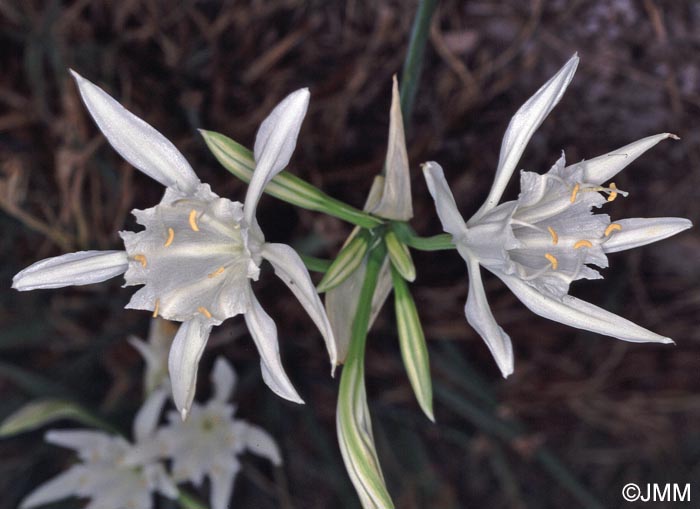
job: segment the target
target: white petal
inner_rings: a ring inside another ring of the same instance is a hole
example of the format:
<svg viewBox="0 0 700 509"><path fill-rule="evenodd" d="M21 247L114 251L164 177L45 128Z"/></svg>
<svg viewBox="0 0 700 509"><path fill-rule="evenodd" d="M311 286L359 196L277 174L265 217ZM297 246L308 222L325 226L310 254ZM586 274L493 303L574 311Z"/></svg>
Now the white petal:
<svg viewBox="0 0 700 509"><path fill-rule="evenodd" d="M158 389L151 393L139 410L134 420L133 427L133 438L138 442L147 440L154 432L157 426L168 394L165 389Z"/></svg>
<svg viewBox="0 0 700 509"><path fill-rule="evenodd" d="M37 487L20 503L20 509L27 509L33 507L42 505L76 495L81 480L85 472L83 467L78 466L69 469Z"/></svg>
<svg viewBox="0 0 700 509"><path fill-rule="evenodd" d="M171 142L149 124L130 112L103 90L78 74L70 70L79 88L82 99L96 123L111 145L124 159L150 177L167 187L173 187L185 192L191 191L199 184L199 180L186 159Z"/></svg>
<svg viewBox="0 0 700 509"><path fill-rule="evenodd" d="M205 323L203 319L196 318L183 322L175 337L170 351L168 363L174 402L184 421L190 408L195 394L198 364L205 348L211 329L211 325Z"/></svg>
<svg viewBox="0 0 700 509"><path fill-rule="evenodd" d="M49 443L78 451L101 451L109 448L114 438L103 432L92 430L49 430L45 435L45 440Z"/></svg>
<svg viewBox="0 0 700 509"><path fill-rule="evenodd" d="M236 384L237 378L235 371L229 362L223 357L218 357L216 358L211 377L214 388L214 395L212 399L223 403L227 402L232 395Z"/></svg>
<svg viewBox="0 0 700 509"><path fill-rule="evenodd" d="M413 215L409 166L397 79L395 74L393 78L392 97L387 154L385 161L385 175L383 191L380 203L371 212L379 216L390 219L408 221Z"/></svg>
<svg viewBox="0 0 700 509"><path fill-rule="evenodd" d="M261 306L251 289L249 290L250 308L244 315L248 327L261 357L261 368L263 379L273 392L283 398L293 402L303 404L302 400L292 385L282 366L279 349L276 326L274 322Z"/></svg>
<svg viewBox="0 0 700 509"><path fill-rule="evenodd" d="M511 120L506 131L502 142L498 165L493 184L485 202L470 221L476 221L486 212L497 205L530 139L548 115L560 100L571 81L580 59L575 55L518 110Z"/></svg>
<svg viewBox="0 0 700 509"><path fill-rule="evenodd" d="M226 465L217 464L215 469L211 469L208 475L211 485L210 501L211 509L227 509L231 507L229 503L232 497L235 478L240 468L238 461L231 459L230 463Z"/></svg>
<svg viewBox="0 0 700 509"><path fill-rule="evenodd" d="M262 249L262 256L272 264L278 277L284 281L304 308L320 331L325 341L332 366L336 365L338 357L335 338L330 324L322 303L308 272L303 262L294 249L287 245L276 243L265 243Z"/></svg>
<svg viewBox="0 0 700 509"><path fill-rule="evenodd" d="M282 465L282 459L280 451L275 440L268 432L257 426L246 423L244 440L246 449L252 453L267 459L277 466Z"/></svg>
<svg viewBox="0 0 700 509"><path fill-rule="evenodd" d="M358 301L366 270L366 258L361 265L342 283L325 293L325 309L334 334L338 356L338 364L342 364L347 356L351 335L352 324L357 307ZM369 325L370 330L377 317L393 288L390 273L390 262L387 256L380 271L377 284L372 301Z"/></svg>
<svg viewBox="0 0 700 509"><path fill-rule="evenodd" d="M567 295L560 300L553 298L539 292L520 278L493 271L502 280L523 304L533 312L545 318L578 328L632 342L649 342L672 343L670 338L664 337L637 325L630 321L596 306L571 296Z"/></svg>
<svg viewBox="0 0 700 509"><path fill-rule="evenodd" d="M584 169L583 177L584 181L592 184L599 185L611 179L645 152L661 141L668 138L678 139L678 137L670 133L663 133L644 138L613 151L595 158L571 165L567 169L574 167L579 167Z"/></svg>
<svg viewBox="0 0 700 509"><path fill-rule="evenodd" d="M466 232L466 226L462 217L458 210L452 193L446 181L442 167L437 162L427 162L422 165L423 171L429 191L434 200L437 212L443 227L444 231L450 233L453 237L458 238L462 237Z"/></svg>
<svg viewBox="0 0 700 509"><path fill-rule="evenodd" d="M603 250L607 253L611 253L639 247L648 244L670 237L692 227L692 223L689 219L681 218L664 217L660 218L633 218L614 221L622 227L622 231L614 231L608 239L602 245Z"/></svg>
<svg viewBox="0 0 700 509"><path fill-rule="evenodd" d="M101 282L124 273L128 267L127 253L120 251L82 251L45 259L31 265L14 276L12 288L22 291L56 288L74 285L84 285Z"/></svg>
<svg viewBox="0 0 700 509"><path fill-rule="evenodd" d="M470 257L467 261L469 276L469 291L465 311L468 323L478 332L489 348L504 378L512 374L514 367L514 359L511 340L495 320L488 304L482 282L479 263L476 259Z"/></svg>
<svg viewBox="0 0 700 509"><path fill-rule="evenodd" d="M157 491L163 495L171 499L176 499L179 495L179 491L171 478L166 472L162 464L158 463L156 464L147 465L144 469L143 475L146 477L151 491Z"/></svg>
<svg viewBox="0 0 700 509"><path fill-rule="evenodd" d="M294 150L301 125L307 111L310 95L308 89L304 88L293 92L279 103L262 123L257 133L254 148L256 167L245 198L244 213L246 221L250 225L254 224L255 211L259 200L264 188L272 178L286 167Z"/></svg>

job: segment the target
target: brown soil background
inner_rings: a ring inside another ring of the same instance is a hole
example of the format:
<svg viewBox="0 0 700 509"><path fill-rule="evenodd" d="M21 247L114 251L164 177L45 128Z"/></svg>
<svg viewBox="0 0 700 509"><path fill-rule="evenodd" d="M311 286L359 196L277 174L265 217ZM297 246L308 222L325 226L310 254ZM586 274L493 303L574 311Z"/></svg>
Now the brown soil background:
<svg viewBox="0 0 700 509"><path fill-rule="evenodd" d="M416 3L399 1L304 2L299 0L234 2L131 0L0 1L0 181L2 276L6 290L0 292L0 418L36 397L67 394L127 429L140 400L142 360L125 340L129 334L146 336L148 315L122 309L132 291L121 289L119 280L90 287L19 294L9 289L12 274L38 259L80 249L120 249L118 230L135 226L128 211L157 203L163 188L128 166L107 144L88 116L67 71L70 66L103 87L172 140L216 193L241 201L246 187L217 165L195 129L219 130L250 147L259 123L279 99L298 87L309 86L313 97L290 170L352 205L361 206L374 174L381 168L386 144L391 76L401 69ZM538 454L546 447L606 508L623 506L620 490L625 483L693 482L692 495L700 498L700 262L700 240L693 229L666 242L613 256L605 280L574 284L573 293L676 340L676 346L630 344L578 331L533 316L494 277L485 280L497 321L511 334L516 354L516 372L504 382L482 341L463 319L467 272L457 253L414 253L419 276L412 288L427 332L435 382L498 422L520 422L515 440L437 396L435 426L421 416L400 362L392 308L387 305L370 336L367 364L368 388L381 460L398 508L527 507L575 507L580 503L542 467ZM434 21L407 145L414 176L415 230L427 236L441 231L418 166L423 160L440 161L466 217L477 209L491 184L502 134L514 111L577 50L582 63L564 98L532 140L520 167L545 172L564 149L569 162L593 157L648 135L670 130L683 139L661 143L615 179L631 195L607 208L613 218L667 216L700 217L700 4L692 1L443 1ZM218 329L202 362L200 399L207 397L207 373L217 353L228 356L239 370L238 416L266 427L280 442L287 463L279 472L248 455L235 491L236 508L358 508L334 438L337 382L329 377L326 353L310 320L268 267L254 289L280 329L284 364L308 405L301 408L276 399L260 381L257 354L239 316ZM24 494L71 463L71 453L44 444L39 431L0 441L0 507L14 508ZM260 205L260 221L269 240L290 243L304 253L332 257L350 230L350 225L265 197ZM517 196L516 184L509 186L507 197Z"/></svg>

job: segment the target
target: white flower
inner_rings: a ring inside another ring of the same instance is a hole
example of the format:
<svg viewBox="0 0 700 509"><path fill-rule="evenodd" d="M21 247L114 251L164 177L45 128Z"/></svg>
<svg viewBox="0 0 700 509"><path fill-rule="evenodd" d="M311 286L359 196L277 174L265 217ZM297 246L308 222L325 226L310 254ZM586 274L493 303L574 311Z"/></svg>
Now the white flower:
<svg viewBox="0 0 700 509"><path fill-rule="evenodd" d="M80 462L37 488L22 501L20 508L25 509L42 505L72 496L91 499L85 509L150 509L153 505L153 494L157 492L172 499L177 498L178 490L166 473L162 464L152 461L140 463L126 462L126 457L142 445L151 441L158 418L167 395L165 391L157 391L147 400L134 421L134 445L121 437L93 430L51 430L45 435L48 442L77 451Z"/></svg>
<svg viewBox="0 0 700 509"><path fill-rule="evenodd" d="M214 394L211 400L203 405L193 403L187 420L183 422L177 412L169 413L169 424L159 429L150 443L132 453L129 461L144 462L158 457L172 460L172 477L177 483L189 481L199 487L207 476L210 483L210 502L212 509L226 509L233 493L233 484L240 467L238 456L248 451L268 459L278 467L282 462L280 452L273 438L261 428L233 418L235 407L227 402L235 389L236 376L231 366L222 358L217 358L212 374Z"/></svg>
<svg viewBox="0 0 700 509"><path fill-rule="evenodd" d="M295 251L287 245L266 242L255 217L256 207L266 184L287 165L295 147L298 134L308 106L309 94L307 89L298 90L283 100L262 123L256 137L254 149L256 168L243 204L218 197L207 184L202 184L184 157L162 134L127 110L100 88L73 72L83 100L98 126L112 145L129 163L167 187L164 196L158 206L133 212L137 220L146 229L137 233L121 232L126 252L84 252L65 255L38 262L17 274L12 287L21 290L88 284L102 281L125 272L126 286L143 285L132 297L126 308L148 310L169 320L183 322L170 349L169 365L174 401L184 419L194 396L198 364L212 327L237 314L243 314L260 354L263 378L275 393L294 402L303 403L288 378L281 364L275 324L259 304L251 289L251 280L257 280L262 259L267 259L298 299L323 334L333 366L337 357L335 343L327 317L305 266Z"/></svg>
<svg viewBox="0 0 700 509"><path fill-rule="evenodd" d="M587 263L603 268L608 266L606 254L636 247L669 237L692 226L689 220L680 218L628 219L611 223L608 215L591 213L592 206L597 208L621 195L628 195L613 184L603 185L643 153L663 139L675 136L666 133L648 137L594 159L566 166L563 155L545 175L521 171L521 192L517 200L497 205L529 139L561 97L572 78L579 59L575 56L523 105L510 122L503 140L495 179L486 201L473 217L464 223L440 166L432 162L424 164L424 174L444 230L452 235L458 251L467 263L470 285L465 311L467 319L485 341L505 377L513 372L513 353L510 338L495 321L487 303L480 272L480 265L500 278L529 309L538 315L575 327L628 341L671 343L671 339L656 334L614 314L568 295L570 283L578 279L595 279L603 277Z"/></svg>

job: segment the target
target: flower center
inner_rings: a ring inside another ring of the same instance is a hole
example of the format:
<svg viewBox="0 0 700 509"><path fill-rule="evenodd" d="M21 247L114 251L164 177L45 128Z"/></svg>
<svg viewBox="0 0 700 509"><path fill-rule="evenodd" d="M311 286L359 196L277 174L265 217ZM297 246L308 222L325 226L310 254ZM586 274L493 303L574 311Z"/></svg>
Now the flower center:
<svg viewBox="0 0 700 509"><path fill-rule="evenodd" d="M517 273L520 277L557 295L568 293L568 285L576 279L600 277L597 271L586 265L591 264L601 267L607 267L607 259L602 245L616 232L622 229L620 224L610 222L609 217L603 214L592 214L591 209L614 200L620 195L627 196L626 192L618 189L614 182L607 187L592 185L553 173L542 175L542 193L534 203L525 204L514 211L511 221L512 232L518 243L517 247L507 250L509 258L514 264L510 271ZM607 195L605 199L600 193Z"/></svg>
<svg viewBox="0 0 700 509"><path fill-rule="evenodd" d="M248 278L256 279L259 271L254 254L260 251L259 241L250 237L243 216L243 209L240 203L217 197L204 183L192 197L173 196L169 190L160 205L143 211L134 211L138 222L146 228L139 233L122 232L128 256L132 260L125 276L127 285L145 285L133 297L128 307L152 310L154 317L160 315L167 319L183 321L199 316L216 323L241 312L246 308Z"/></svg>

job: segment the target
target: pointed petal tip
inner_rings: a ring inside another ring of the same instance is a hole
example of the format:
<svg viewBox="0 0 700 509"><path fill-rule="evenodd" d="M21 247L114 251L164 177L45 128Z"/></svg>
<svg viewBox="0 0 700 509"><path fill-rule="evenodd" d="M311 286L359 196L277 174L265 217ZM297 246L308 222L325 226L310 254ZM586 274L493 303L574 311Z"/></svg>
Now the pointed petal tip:
<svg viewBox="0 0 700 509"><path fill-rule="evenodd" d="M183 422L186 421L189 411L187 411L189 410L184 408L180 410L180 416Z"/></svg>
<svg viewBox="0 0 700 509"><path fill-rule="evenodd" d="M511 363L508 365L501 366L499 362L499 368L504 379L506 379L511 375L513 374L514 370L513 362L511 357Z"/></svg>

